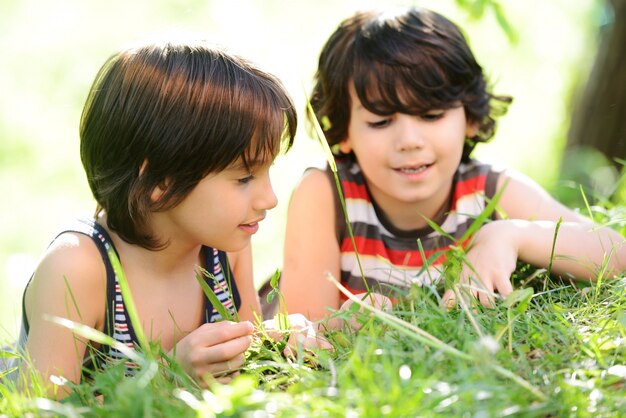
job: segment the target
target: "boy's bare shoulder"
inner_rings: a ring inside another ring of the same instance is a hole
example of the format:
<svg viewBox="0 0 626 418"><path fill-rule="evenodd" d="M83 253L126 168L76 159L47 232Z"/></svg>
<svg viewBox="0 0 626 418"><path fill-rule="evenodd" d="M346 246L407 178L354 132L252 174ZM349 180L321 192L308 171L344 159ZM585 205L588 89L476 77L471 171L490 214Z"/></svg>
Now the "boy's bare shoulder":
<svg viewBox="0 0 626 418"><path fill-rule="evenodd" d="M57 237L47 250L35 271L26 293L26 304L30 319L34 317L29 314L44 313L62 316L68 311L67 306L75 304L79 311L94 321L87 322L97 322L97 318L89 313L95 313L94 306L100 306L105 299L106 285L106 270L99 251L94 242L88 237L82 234L71 232L66 232Z"/></svg>
<svg viewBox="0 0 626 418"><path fill-rule="evenodd" d="M319 168L311 167L306 170L300 180L296 187L296 190L316 191L325 190L331 190L330 185L331 187L330 177L329 173L324 170Z"/></svg>
<svg viewBox="0 0 626 418"><path fill-rule="evenodd" d="M91 238L83 234L72 232L65 232L57 237L47 250L36 272L43 272L59 270L60 271L65 270L69 273L78 273L88 279L105 272L105 269L100 252Z"/></svg>

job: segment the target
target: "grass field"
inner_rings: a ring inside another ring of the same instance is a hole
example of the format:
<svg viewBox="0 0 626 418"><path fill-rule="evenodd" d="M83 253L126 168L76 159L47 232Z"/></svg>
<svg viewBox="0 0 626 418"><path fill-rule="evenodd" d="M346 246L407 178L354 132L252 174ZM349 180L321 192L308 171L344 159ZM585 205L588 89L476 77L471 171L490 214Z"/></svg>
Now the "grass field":
<svg viewBox="0 0 626 418"><path fill-rule="evenodd" d="M516 279L522 286L506 300L493 308L458 309L448 312L441 309L431 288L415 289L391 312L362 314L363 327L358 334L337 334L327 336L336 349L331 352L309 353L297 359L284 358L276 347L257 341L239 378L229 386L215 384L210 391L200 389L171 366L167 367L140 354L141 371L134 377L122 379L122 368L112 368L97 376L94 384L81 384L62 404L36 397L38 392L27 395L0 386L0 411L7 416L34 414L74 417L124 416L185 417L241 416L260 417L412 417L416 416L493 417L511 416L532 417L620 417L626 409L626 278L584 286L554 281L521 266ZM103 401L93 396L97 392L103 394Z"/></svg>

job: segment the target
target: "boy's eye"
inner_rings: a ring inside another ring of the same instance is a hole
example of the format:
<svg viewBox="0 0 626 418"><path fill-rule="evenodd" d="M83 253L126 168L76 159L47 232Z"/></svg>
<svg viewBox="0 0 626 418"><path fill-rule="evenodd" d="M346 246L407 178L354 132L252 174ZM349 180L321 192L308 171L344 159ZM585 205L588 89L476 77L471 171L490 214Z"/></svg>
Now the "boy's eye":
<svg viewBox="0 0 626 418"><path fill-rule="evenodd" d="M421 119L428 122L432 122L436 121L440 119L444 116L445 112L443 111L430 111L420 116Z"/></svg>
<svg viewBox="0 0 626 418"><path fill-rule="evenodd" d="M253 180L254 176L251 174L248 175L248 176L238 179L238 183L242 184L246 184Z"/></svg>
<svg viewBox="0 0 626 418"><path fill-rule="evenodd" d="M387 126L391 123L391 119L385 119L381 120L373 122L368 122L367 125L372 128L382 128Z"/></svg>

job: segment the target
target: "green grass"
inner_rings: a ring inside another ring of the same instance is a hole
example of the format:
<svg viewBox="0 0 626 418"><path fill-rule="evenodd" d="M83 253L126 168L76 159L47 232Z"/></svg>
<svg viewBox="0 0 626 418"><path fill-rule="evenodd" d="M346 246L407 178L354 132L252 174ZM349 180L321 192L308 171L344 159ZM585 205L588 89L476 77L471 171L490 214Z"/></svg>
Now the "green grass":
<svg viewBox="0 0 626 418"><path fill-rule="evenodd" d="M539 273L531 282L536 292L517 292L518 297L491 308L476 306L469 310L442 311L430 288L416 288L390 313L400 325L391 326L379 313L363 314L365 323L359 334L328 335L336 351L305 355L299 359L285 359L279 349L260 339L254 342L241 376L228 386L215 384L210 390L201 390L174 364L143 356L140 372L133 378L123 378L123 367L114 367L96 375L94 382L77 385L72 395L61 403L38 398L37 390L28 396L7 386L0 387L0 411L7 416L40 415L97 417L102 416L208 417L217 416L366 416L370 417L437 416L619 416L626 408L626 278L582 288L553 281ZM419 328L462 355L454 354L443 346L438 348L410 336L412 328ZM521 266L518 280L526 276L528 268ZM102 400L94 397L94 393L104 394Z"/></svg>

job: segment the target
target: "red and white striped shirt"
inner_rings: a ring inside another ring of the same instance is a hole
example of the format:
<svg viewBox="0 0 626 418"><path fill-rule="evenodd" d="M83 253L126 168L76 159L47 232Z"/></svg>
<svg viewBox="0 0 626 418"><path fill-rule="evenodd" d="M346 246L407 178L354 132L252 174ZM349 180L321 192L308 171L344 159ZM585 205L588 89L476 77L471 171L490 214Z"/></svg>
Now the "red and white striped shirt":
<svg viewBox="0 0 626 418"><path fill-rule="evenodd" d="M350 237L339 199L335 199L337 235L341 253L341 283L356 294L366 291L364 279L371 290L391 296L415 283L419 285L437 283L441 274L441 267L446 258L443 252L453 245L462 245L457 240L462 237L477 216L484 210L489 199L493 197L500 172L491 166L474 160L460 164L455 175L449 203L438 218L433 219L454 241L428 226L417 230L407 231L395 228L372 199L359 166L352 156L336 157L337 166L351 228L354 236L355 246ZM426 260L422 258L417 240L420 240ZM357 253L363 272L363 277L357 259ZM328 175L334 175L327 168Z"/></svg>

